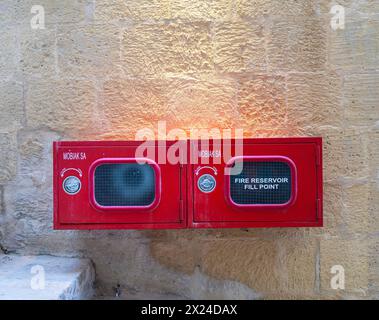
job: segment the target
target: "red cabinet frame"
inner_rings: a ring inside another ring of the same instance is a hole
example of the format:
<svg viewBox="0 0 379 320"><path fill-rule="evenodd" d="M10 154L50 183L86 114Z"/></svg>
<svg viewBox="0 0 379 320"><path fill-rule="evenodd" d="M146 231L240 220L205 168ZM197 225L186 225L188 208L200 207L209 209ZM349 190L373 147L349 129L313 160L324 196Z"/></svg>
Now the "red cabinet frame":
<svg viewBox="0 0 379 320"><path fill-rule="evenodd" d="M130 141L123 142L115 141L66 141L62 142L54 142L54 229L162 229L185 228L187 224L183 197L186 193L185 177L187 168L179 164L175 165L165 164L157 165L154 159L147 159L148 163L152 165L159 182L155 185L156 196L155 201L147 207L127 207L105 208L95 204L93 192L93 174L96 167L101 163L138 161L138 159L129 160L135 156L135 150L142 142ZM68 195L63 191L62 183L69 176L74 176L81 180L82 184L80 192L73 195ZM167 142L165 146L160 146L155 148L169 148L174 142Z"/></svg>
<svg viewBox="0 0 379 320"><path fill-rule="evenodd" d="M142 159L135 159L135 151L142 142L134 141L81 141L54 142L54 229L159 229L182 228L241 228L264 227L319 227L323 225L322 206L322 139L317 137L297 138L270 138L235 140L228 141L222 145L211 141L205 151L200 141L189 141L181 144L188 148L187 157L183 163L174 164L166 163L161 164L155 159L147 157ZM120 163L137 162L142 160L152 166L156 178L154 202L146 206L114 207L105 207L98 204L94 196L94 173L97 166L104 163ZM291 177L291 197L286 203L270 204L236 204L230 196L230 178L226 173L235 161L264 161L285 162L290 167ZM63 182L69 177L75 177L82 182L78 193L67 194L63 189ZM231 146L232 151L237 144L242 144L244 149L243 155L231 153L230 158L220 162L215 157L224 155L224 146ZM205 174L214 180L214 188L206 192L198 187L199 180ZM177 142L174 141L155 142L155 150L166 151ZM204 157L208 158L208 164L201 164ZM191 159L197 159L197 164L190 164Z"/></svg>
<svg viewBox="0 0 379 320"><path fill-rule="evenodd" d="M188 228L238 228L283 227L323 227L322 202L323 197L322 176L322 139L318 137L298 138L275 138L245 139L241 141L231 141L231 144L242 143L244 148L244 158L249 159L285 159L290 164L292 175L295 179L292 189L293 198L286 205L261 205L235 206L228 196L228 177L218 173L215 177L217 185L221 187L209 194L200 193L196 186L198 177L196 173L200 165L191 165L188 171L190 184L188 191ZM234 154L226 164L214 164L212 160L205 166L203 172L212 174L212 171L222 172L233 160ZM210 149L214 148L214 144L210 141ZM200 142L194 141L199 144L198 149L200 148ZM212 170L207 168L215 167Z"/></svg>

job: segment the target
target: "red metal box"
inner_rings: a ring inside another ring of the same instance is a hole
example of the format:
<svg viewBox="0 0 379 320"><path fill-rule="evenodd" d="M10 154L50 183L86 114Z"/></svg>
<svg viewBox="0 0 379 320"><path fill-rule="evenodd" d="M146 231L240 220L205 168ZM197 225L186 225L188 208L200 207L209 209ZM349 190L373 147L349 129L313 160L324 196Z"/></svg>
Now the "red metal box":
<svg viewBox="0 0 379 320"><path fill-rule="evenodd" d="M175 165L167 164L159 164L152 158L136 158L136 152L140 142L109 142L54 142L54 228L59 229L135 229L158 228L182 228L186 226L183 197L186 193L185 174L186 168L179 163ZM172 143L167 141L166 146L156 147L156 151L167 152L158 149L168 149Z"/></svg>
<svg viewBox="0 0 379 320"><path fill-rule="evenodd" d="M242 141L218 142L210 142L208 147L202 147L200 141L192 141L198 146L191 149L195 150L192 157L198 157L197 163L201 163L204 157L208 159L209 165L191 164L188 171L190 184L188 188L189 193L188 214L188 226L194 228L226 228L273 227L311 227L322 226L322 138L264 138L262 139L249 139ZM204 192L201 187L201 181L205 176L215 182L208 181L208 185L216 187L210 192ZM243 153L239 150L243 145Z"/></svg>
<svg viewBox="0 0 379 320"><path fill-rule="evenodd" d="M139 149L145 143L136 141L128 142L105 141L101 142L54 142L54 228L59 229L135 229L158 228L237 228L260 227L301 227L322 226L322 161L321 138L268 138L261 139L198 141L156 141L149 142L150 151L142 155ZM166 158L166 154L176 154L172 149L178 151L177 163Z"/></svg>

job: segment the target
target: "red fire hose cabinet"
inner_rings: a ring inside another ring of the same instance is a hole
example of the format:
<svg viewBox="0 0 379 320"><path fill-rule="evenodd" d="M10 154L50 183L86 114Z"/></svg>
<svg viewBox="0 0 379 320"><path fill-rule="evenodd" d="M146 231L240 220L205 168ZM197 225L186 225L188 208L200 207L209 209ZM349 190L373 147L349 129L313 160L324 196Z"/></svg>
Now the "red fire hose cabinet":
<svg viewBox="0 0 379 320"><path fill-rule="evenodd" d="M118 142L114 141L54 142L54 229L128 229L217 228L284 227L322 227L322 138L309 138L273 138L215 141L205 144L203 140L181 141L183 152L178 163L162 158L161 154L168 154L178 141L151 142L153 150L148 156L136 156L138 147L143 143L138 141Z"/></svg>

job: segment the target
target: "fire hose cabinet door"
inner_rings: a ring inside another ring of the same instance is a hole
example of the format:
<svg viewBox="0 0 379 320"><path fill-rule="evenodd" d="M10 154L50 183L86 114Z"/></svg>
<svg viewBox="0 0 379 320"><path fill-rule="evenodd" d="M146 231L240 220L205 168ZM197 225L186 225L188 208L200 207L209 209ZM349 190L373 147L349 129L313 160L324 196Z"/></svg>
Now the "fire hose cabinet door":
<svg viewBox="0 0 379 320"><path fill-rule="evenodd" d="M321 138L269 138L267 139L244 139L242 154L240 149L242 141L223 142L218 144L210 143L209 149L202 147L198 141L198 147L193 149L198 158L198 163L191 166L192 190L190 205L189 224L194 227L211 228L217 228L279 227L303 227L322 226L322 143Z"/></svg>
<svg viewBox="0 0 379 320"><path fill-rule="evenodd" d="M186 223L183 214L183 195L185 188L183 176L186 168L180 165L162 164L156 163L154 159L146 157L136 157L136 151L142 142L107 142L54 142L54 229L129 229L162 228L184 228ZM151 146L154 155L160 152L166 153L167 146Z"/></svg>

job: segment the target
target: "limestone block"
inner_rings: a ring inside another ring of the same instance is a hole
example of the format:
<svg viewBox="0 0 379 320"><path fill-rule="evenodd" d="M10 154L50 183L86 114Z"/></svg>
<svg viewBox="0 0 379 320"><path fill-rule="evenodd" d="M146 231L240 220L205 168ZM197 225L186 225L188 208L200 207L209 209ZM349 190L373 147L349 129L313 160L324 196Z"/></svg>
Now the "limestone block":
<svg viewBox="0 0 379 320"><path fill-rule="evenodd" d="M346 12L346 10L352 10L358 8L356 7L361 7L362 3L361 5L361 0L317 0L314 2L317 2L320 9L320 12L324 14L329 14L332 7L336 5L339 5L344 7ZM362 0L364 3L365 1L366 0Z"/></svg>
<svg viewBox="0 0 379 320"><path fill-rule="evenodd" d="M53 242L51 238L53 234L52 229L53 195L52 189L53 177L52 141L60 139L57 135L51 132L31 130L22 130L18 132L19 149L18 153L19 161L19 168L17 176L11 181L4 186L4 201L6 204L6 214L7 220L5 245L10 248L20 248L20 246L30 245L33 248L38 248L38 252L45 250L44 252L52 252L47 250L48 246L45 242ZM56 251L58 246L55 246L53 251L56 252L64 252L62 248ZM40 244L35 245L35 238L39 238Z"/></svg>
<svg viewBox="0 0 379 320"><path fill-rule="evenodd" d="M298 16L311 15L316 13L317 6L314 0L310 0L297 1L295 0L288 0L284 1L280 0L273 0L269 1L265 0L237 0L236 3L237 13L242 17L257 18L265 16Z"/></svg>
<svg viewBox="0 0 379 320"><path fill-rule="evenodd" d="M365 240L343 240L335 238L321 240L320 251L320 270L321 290L338 295L351 293L360 296L365 296L367 293L369 282L369 265L372 242ZM335 290L332 286L332 279L337 275L332 273L332 266L342 266L344 270L345 282L344 290Z"/></svg>
<svg viewBox="0 0 379 320"><path fill-rule="evenodd" d="M379 184L377 181L376 183L372 183L370 184L370 188L368 200L369 214L370 224L370 228L367 230L370 232L377 233L379 230L379 219L377 219L377 214L379 211L379 202L378 198L379 190ZM379 286L379 281L378 284Z"/></svg>
<svg viewBox="0 0 379 320"><path fill-rule="evenodd" d="M234 15L234 4L232 0L207 0L209 1L199 0L194 1L188 0L170 0L170 17L173 19L178 19L186 21L195 21L202 20L206 21L223 20L230 20Z"/></svg>
<svg viewBox="0 0 379 320"><path fill-rule="evenodd" d="M324 183L324 226L322 229L322 234L327 234L333 236L337 236L343 234L346 236L352 236L372 233L377 231L379 225L376 217L379 207L379 203L375 195L378 191L376 185L364 182L348 185L344 185L337 183Z"/></svg>
<svg viewBox="0 0 379 320"><path fill-rule="evenodd" d="M366 134L357 129L339 129L335 128L325 127L319 129L316 133L323 137L323 145L324 177L325 181L341 178L366 179L369 173L368 155L368 138Z"/></svg>
<svg viewBox="0 0 379 320"><path fill-rule="evenodd" d="M368 148L369 168L370 174L369 176L370 180L378 184L379 186L379 132L379 128L375 128L370 132L368 134Z"/></svg>
<svg viewBox="0 0 379 320"><path fill-rule="evenodd" d="M379 110L378 106L379 102L379 73L373 73L369 74L350 74L345 77L343 90L344 94L344 104L345 116L347 120L350 123L354 125L372 125L379 120Z"/></svg>
<svg viewBox="0 0 379 320"><path fill-rule="evenodd" d="M92 76L105 77L112 75L118 75L120 71L120 29L112 25L78 25L66 24L58 27L57 34L58 65L60 77L81 78L88 78Z"/></svg>
<svg viewBox="0 0 379 320"><path fill-rule="evenodd" d="M198 241L185 241L165 242L157 239L151 242L150 248L152 256L155 260L169 268L183 273L190 274L194 273L196 267L199 262L199 258L197 255L199 249L200 249Z"/></svg>
<svg viewBox="0 0 379 320"><path fill-rule="evenodd" d="M299 292L304 293L310 293L314 291L315 281L316 241L311 240L299 241L295 239L265 240L260 239L242 240L229 240L221 240L202 242L202 255L201 270L205 273L218 279L227 279L237 281L247 285L257 292L272 293L283 293L287 294Z"/></svg>
<svg viewBox="0 0 379 320"><path fill-rule="evenodd" d="M83 134L92 132L96 132L96 103L96 97L94 85L91 81L81 80L39 80L30 83L26 93L26 102L27 122L29 127L36 128L48 128L55 131L65 132L69 136L74 137L79 131Z"/></svg>
<svg viewBox="0 0 379 320"><path fill-rule="evenodd" d="M360 1L349 0L352 1L352 4L357 11L367 14L370 14L375 15L379 13L379 4L377 1L373 0L358 0Z"/></svg>
<svg viewBox="0 0 379 320"><path fill-rule="evenodd" d="M32 18L41 12L38 7L38 13L34 12L31 12L32 7L36 5L42 6L44 13L45 27L49 29L54 29L54 24L61 25L67 23L77 23L86 21L87 19L91 19L91 6L93 5L93 1L89 0L70 0L65 2L58 0L42 0L37 3L33 0L24 0L22 1L12 1L16 19L20 23L24 26L30 27L30 22Z"/></svg>
<svg viewBox="0 0 379 320"><path fill-rule="evenodd" d="M325 125L341 126L343 120L342 97L342 79L336 74L330 73L320 74L290 74L287 81L288 97L288 113L289 121L295 126L303 128L310 127L319 127Z"/></svg>
<svg viewBox="0 0 379 320"><path fill-rule="evenodd" d="M105 23L122 21L128 19L132 19L136 21L168 19L170 18L170 0L136 0L128 1L110 0L108 1L96 1L94 13L94 18L95 22Z"/></svg>
<svg viewBox="0 0 379 320"><path fill-rule="evenodd" d="M5 209L4 196L4 190L2 186L0 186L0 215L4 213ZM3 236L2 233L1 228L0 230L0 240L1 240ZM2 220L1 218L0 221Z"/></svg>
<svg viewBox="0 0 379 320"><path fill-rule="evenodd" d="M20 46L21 50L20 67L23 73L29 77L53 77L56 72L56 33L54 29L33 30L29 27L21 28L20 35Z"/></svg>
<svg viewBox="0 0 379 320"><path fill-rule="evenodd" d="M370 280L369 289L369 293L373 299L378 299L379 295L379 255L377 254L379 249L379 243L378 239L374 239L376 240L372 240L373 244L370 248L369 253L370 257L369 266L369 282Z"/></svg>
<svg viewBox="0 0 379 320"><path fill-rule="evenodd" d="M378 211L374 212L378 207L378 201L373 198L375 190L373 185L367 183L362 184L357 184L347 187L344 191L344 219L346 224L346 228L349 232L353 232L361 234L364 234L376 231L378 224L376 216Z"/></svg>
<svg viewBox="0 0 379 320"><path fill-rule="evenodd" d="M0 184L7 182L12 179L15 175L17 171L17 165L18 161L17 156L17 142L15 133L0 133L0 151L1 149L0 158Z"/></svg>
<svg viewBox="0 0 379 320"><path fill-rule="evenodd" d="M3 0L0 5L1 7L0 6L1 13L0 26L8 26L16 22L16 16L17 18L16 10L15 1L9 0Z"/></svg>
<svg viewBox="0 0 379 320"><path fill-rule="evenodd" d="M162 80L126 79L112 79L104 83L101 111L104 115L102 128L107 132L125 130L135 131L145 128L155 130L159 121L167 120L167 101L165 93L166 82Z"/></svg>
<svg viewBox="0 0 379 320"><path fill-rule="evenodd" d="M329 33L329 48L328 61L330 68L353 71L354 70L361 72L368 69L377 69L379 66L379 56L378 52L379 44L379 16L360 17L355 15L346 20L345 27L343 30L339 29L335 31L331 30Z"/></svg>
<svg viewBox="0 0 379 320"><path fill-rule="evenodd" d="M340 230L341 225L344 219L344 202L343 204L344 199L343 188L340 184L327 182L323 186L324 190L323 195L323 218L324 226L321 233L326 233L337 234Z"/></svg>
<svg viewBox="0 0 379 320"><path fill-rule="evenodd" d="M235 128L238 124L238 116L235 105L235 85L234 79L214 77L204 77L202 78L171 78L166 89L169 117L167 118L168 122L168 128L207 128L210 130L214 128L220 129L227 128Z"/></svg>
<svg viewBox="0 0 379 320"><path fill-rule="evenodd" d="M288 123L288 118L286 104L286 90L285 77L279 76L246 74L238 79L237 104L237 110L241 121L236 126L244 128L254 132L266 129L275 130L287 127Z"/></svg>
<svg viewBox="0 0 379 320"><path fill-rule="evenodd" d="M271 24L269 34L267 37L267 51L269 70L275 70L310 72L324 70L325 68L327 53L327 34L325 21L321 18L310 18L299 17L292 19L274 19Z"/></svg>
<svg viewBox="0 0 379 320"><path fill-rule="evenodd" d="M9 80L17 71L17 55L18 51L17 46L17 29L11 27L5 26L3 32L1 32L0 37L1 44L0 49L0 79Z"/></svg>
<svg viewBox="0 0 379 320"><path fill-rule="evenodd" d="M154 75L158 77L162 77L166 74L175 74L199 72L209 72L213 66L212 46L210 36L210 27L208 23L199 23L183 24L172 22L169 23L149 24L138 24L132 27L126 29L123 33L121 47L121 59L124 74L138 76Z"/></svg>
<svg viewBox="0 0 379 320"><path fill-rule="evenodd" d="M266 66L265 47L265 41L263 25L254 24L254 23L238 21L236 22L217 23L213 30L213 36L215 56L215 67L221 72L242 72L254 70L265 70Z"/></svg>
<svg viewBox="0 0 379 320"><path fill-rule="evenodd" d="M361 19L367 19L370 15L373 19L379 12L379 6L377 1L373 0L316 0L315 4L318 10L318 14L323 16L328 19L327 23L331 26L332 19L337 19L336 22L341 22L343 21L338 21L339 15L343 13L340 7L344 10L345 18L345 22L348 24L354 20ZM329 28L331 33L337 31L332 28Z"/></svg>
<svg viewBox="0 0 379 320"><path fill-rule="evenodd" d="M103 140L137 140L136 135L137 131L135 129L131 130L127 129L131 121L130 121L125 125L126 129L118 129L115 127L111 127L108 121L106 126L100 128L102 129L95 134L96 139ZM156 132L155 128L149 126L147 127L143 127L142 129L144 128L148 128L149 132L149 135L152 131L156 137L157 136L157 132ZM141 129L142 128L140 126L137 130Z"/></svg>
<svg viewBox="0 0 379 320"><path fill-rule="evenodd" d="M53 257L54 256L29 256L7 255L0 255L0 298L4 300L69 300L88 299L92 297L94 292L95 271L93 265L90 260L86 259Z"/></svg>
<svg viewBox="0 0 379 320"><path fill-rule="evenodd" d="M23 88L22 83L16 83L18 82L0 82L0 98L1 96L0 105L0 127L2 131L10 130L18 128L22 126L24 116L23 105Z"/></svg>

